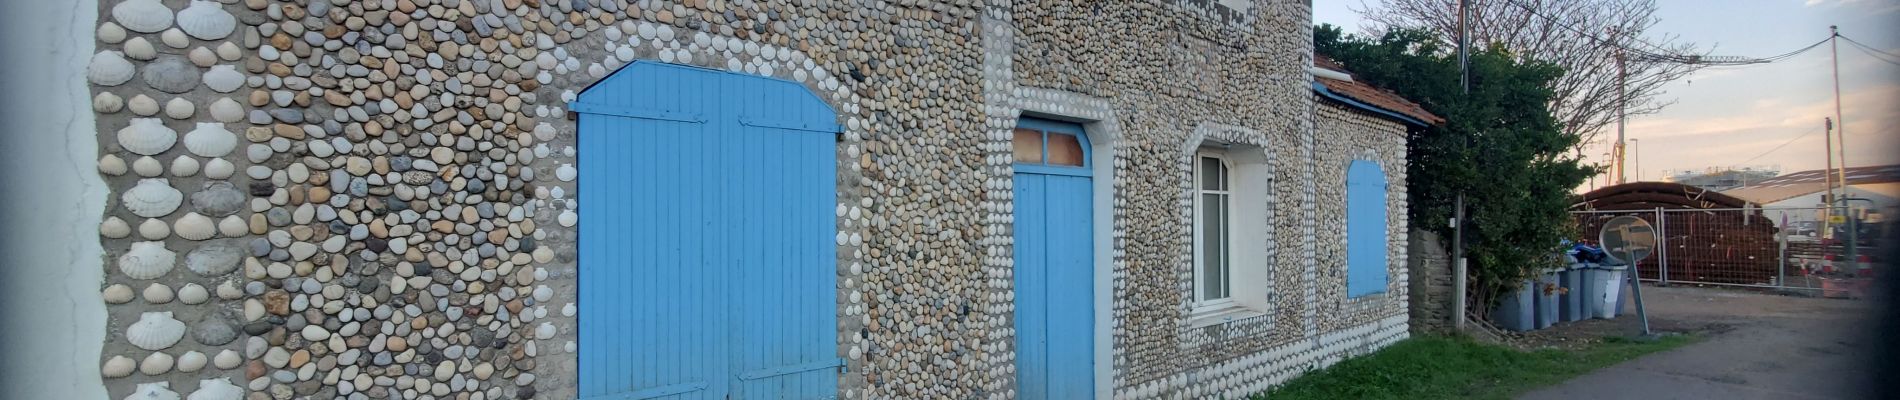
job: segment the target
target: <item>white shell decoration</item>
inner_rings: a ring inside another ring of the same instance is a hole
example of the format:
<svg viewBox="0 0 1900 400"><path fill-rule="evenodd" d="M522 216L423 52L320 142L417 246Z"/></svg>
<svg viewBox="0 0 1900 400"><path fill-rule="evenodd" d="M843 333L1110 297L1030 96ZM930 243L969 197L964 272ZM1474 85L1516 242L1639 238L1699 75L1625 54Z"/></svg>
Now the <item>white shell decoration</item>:
<svg viewBox="0 0 1900 400"><path fill-rule="evenodd" d="M142 296L148 303L155 304L161 304L168 303L175 298L175 294L169 286L159 283L153 283L143 290Z"/></svg>
<svg viewBox="0 0 1900 400"><path fill-rule="evenodd" d="M237 71L234 65L213 65L208 71L203 74L203 81L205 85L215 91L222 93L227 93L232 92L242 87L245 79L243 74Z"/></svg>
<svg viewBox="0 0 1900 400"><path fill-rule="evenodd" d="M126 150L137 154L148 155L157 155L171 148L177 140L177 133L163 124L161 120L154 118L134 118L127 127L119 130L117 134L117 139L120 145Z"/></svg>
<svg viewBox="0 0 1900 400"><path fill-rule="evenodd" d="M224 128L223 123L207 122L200 122L194 130L185 134L183 141L186 148L192 154L203 157L221 157L227 155L234 149L238 142L236 135L232 132Z"/></svg>
<svg viewBox="0 0 1900 400"><path fill-rule="evenodd" d="M172 48L183 49L189 45L190 39L186 33L179 29L174 28L164 31L160 36L161 42Z"/></svg>
<svg viewBox="0 0 1900 400"><path fill-rule="evenodd" d="M111 14L114 20L131 31L143 33L155 33L167 29L173 22L174 18L172 10L160 4L159 0L125 0L113 7Z"/></svg>
<svg viewBox="0 0 1900 400"><path fill-rule="evenodd" d="M94 111L102 113L116 113L124 108L124 100L115 94L108 92L100 92L93 100L93 105Z"/></svg>
<svg viewBox="0 0 1900 400"><path fill-rule="evenodd" d="M227 349L212 357L212 361L213 365L221 369L231 369L237 367L242 361L242 357L234 350Z"/></svg>
<svg viewBox="0 0 1900 400"><path fill-rule="evenodd" d="M196 111L195 105L189 101L183 98L174 98L166 103L164 110L167 116L172 118L181 120L190 118Z"/></svg>
<svg viewBox="0 0 1900 400"><path fill-rule="evenodd" d="M177 13L177 25L193 37L203 40L218 40L226 37L234 30L236 23L235 17L223 10L220 4L215 1L205 0L193 0L187 8Z"/></svg>
<svg viewBox="0 0 1900 400"><path fill-rule="evenodd" d="M133 172L140 176L148 178L156 177L163 173L163 167L161 163L154 158L147 156L142 156L134 161L131 166Z"/></svg>
<svg viewBox="0 0 1900 400"><path fill-rule="evenodd" d="M174 222L173 231L181 238L196 241L209 239L217 235L215 221L203 215L193 212L189 212Z"/></svg>
<svg viewBox="0 0 1900 400"><path fill-rule="evenodd" d="M201 165L196 159L186 156L181 156L174 159L170 168L173 176L180 177L189 177L195 175L199 170Z"/></svg>
<svg viewBox="0 0 1900 400"><path fill-rule="evenodd" d="M134 37L123 43L123 53L125 57L134 60L148 61L157 58L157 52L155 46L142 37Z"/></svg>
<svg viewBox="0 0 1900 400"><path fill-rule="evenodd" d="M229 300L235 300L241 298L244 294L242 290L235 281L228 280L220 283L216 291L216 293L219 298Z"/></svg>
<svg viewBox="0 0 1900 400"><path fill-rule="evenodd" d="M139 94L127 101L127 106L130 111L137 116L146 117L156 115L160 110L159 104L153 99L143 94Z"/></svg>
<svg viewBox="0 0 1900 400"><path fill-rule="evenodd" d="M132 79L136 71L134 66L127 60L121 52L108 50L95 53L88 66L88 78L91 83L103 86L115 86L123 84Z"/></svg>
<svg viewBox="0 0 1900 400"><path fill-rule="evenodd" d="M140 320L127 327L125 334L128 342L142 349L153 351L163 350L179 342L184 336L186 332L186 327L184 323L173 318L173 312L146 312L142 314Z"/></svg>
<svg viewBox="0 0 1900 400"><path fill-rule="evenodd" d="M179 400L181 396L169 390L169 382L152 382L138 385L133 393L124 398L124 400Z"/></svg>
<svg viewBox="0 0 1900 400"><path fill-rule="evenodd" d="M235 215L231 215L224 218L218 222L217 227L218 232L224 236L231 237L244 236L248 231L248 226L245 220Z"/></svg>
<svg viewBox="0 0 1900 400"><path fill-rule="evenodd" d="M570 164L564 163L556 169L556 177L562 181L573 181L577 176L577 169Z"/></svg>
<svg viewBox="0 0 1900 400"><path fill-rule="evenodd" d="M175 211L184 199L183 193L169 185L168 181L164 178L148 178L140 180L138 184L124 192L121 196L121 200L125 208L129 210L134 214L142 217L151 218L163 217Z"/></svg>
<svg viewBox="0 0 1900 400"><path fill-rule="evenodd" d="M578 221L578 215L572 210L563 210L562 213L557 216L557 220L563 227L573 227Z"/></svg>
<svg viewBox="0 0 1900 400"><path fill-rule="evenodd" d="M169 371L174 363L175 359L170 355L162 352L155 352L144 359L140 364L140 371L147 375L157 375L165 373ZM171 394L169 399L178 399L176 394Z"/></svg>
<svg viewBox="0 0 1900 400"><path fill-rule="evenodd" d="M129 236L131 232L131 228L127 222L115 216L116 217L108 217L103 220L100 226L100 234L106 238L117 239L123 238Z"/></svg>
<svg viewBox="0 0 1900 400"><path fill-rule="evenodd" d="M139 225L138 230L140 237L149 240L162 240L170 235L170 227L160 219L148 219Z"/></svg>
<svg viewBox="0 0 1900 400"><path fill-rule="evenodd" d="M201 380L198 389L193 392L188 396L187 400L240 400L244 393L243 389L230 382L229 378L219 378Z"/></svg>
<svg viewBox="0 0 1900 400"><path fill-rule="evenodd" d="M129 285L121 284L113 284L102 290L102 299L109 304L122 304L131 301L134 297L133 292Z"/></svg>
<svg viewBox="0 0 1900 400"><path fill-rule="evenodd" d="M191 49L187 54L187 59L193 64L200 67L209 67L216 64L219 60L215 52L206 47L201 46Z"/></svg>
<svg viewBox="0 0 1900 400"><path fill-rule="evenodd" d="M228 98L221 98L213 102L208 107L208 111L212 119L220 122L231 123L242 121L245 116L243 106L235 100Z"/></svg>
<svg viewBox="0 0 1900 400"><path fill-rule="evenodd" d="M124 28L117 24L112 22L103 22L96 31L95 36L98 40L110 44L117 44L127 39L127 33Z"/></svg>
<svg viewBox="0 0 1900 400"><path fill-rule="evenodd" d="M111 176L118 176L128 172L128 166L122 158L112 154L108 154L100 158L98 164L98 168L101 173Z"/></svg>
<svg viewBox="0 0 1900 400"><path fill-rule="evenodd" d="M156 278L164 275L172 269L176 262L177 254L165 248L163 242L147 241L133 243L128 251L118 259L120 272L133 279L143 280Z"/></svg>
<svg viewBox="0 0 1900 400"><path fill-rule="evenodd" d="M220 44L215 50L215 51L219 58L225 61L237 61L243 56L243 50L238 46L235 43L227 41Z"/></svg>
<svg viewBox="0 0 1900 400"><path fill-rule="evenodd" d="M220 158L214 158L205 164L203 171L207 178L218 179L226 179L233 175L235 171L235 166L229 162Z"/></svg>
<svg viewBox="0 0 1900 400"><path fill-rule="evenodd" d="M189 351L178 356L176 360L176 369L180 372L195 372L201 370L209 361L208 357L203 353L196 351ZM200 391L204 391L201 387Z"/></svg>
<svg viewBox="0 0 1900 400"><path fill-rule="evenodd" d="M183 303L193 305L202 303L208 300L210 295L209 290L203 286L195 283L188 283L177 291L177 299Z"/></svg>
<svg viewBox="0 0 1900 400"><path fill-rule="evenodd" d="M119 355L115 355L104 363L101 368L102 375L106 378L118 378L128 376L133 372L136 367L136 362L129 358Z"/></svg>

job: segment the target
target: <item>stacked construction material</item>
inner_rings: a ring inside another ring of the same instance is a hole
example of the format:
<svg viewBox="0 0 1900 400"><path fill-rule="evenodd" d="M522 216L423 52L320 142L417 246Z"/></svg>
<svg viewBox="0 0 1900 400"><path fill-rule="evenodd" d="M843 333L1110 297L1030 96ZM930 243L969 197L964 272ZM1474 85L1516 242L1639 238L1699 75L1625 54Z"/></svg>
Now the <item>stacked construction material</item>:
<svg viewBox="0 0 1900 400"><path fill-rule="evenodd" d="M1660 279L1658 264L1663 257L1667 258L1667 280L1674 281L1738 284L1770 284L1778 280L1777 227L1754 205L1735 197L1691 186L1664 182L1639 182L1601 188L1584 194L1580 202L1572 206L1572 211L1598 211L1577 214L1579 235L1594 241L1602 224L1617 216L1630 215L1639 217L1658 227L1662 242L1658 251L1638 263L1638 270L1643 279ZM1658 225L1658 208L1664 222Z"/></svg>

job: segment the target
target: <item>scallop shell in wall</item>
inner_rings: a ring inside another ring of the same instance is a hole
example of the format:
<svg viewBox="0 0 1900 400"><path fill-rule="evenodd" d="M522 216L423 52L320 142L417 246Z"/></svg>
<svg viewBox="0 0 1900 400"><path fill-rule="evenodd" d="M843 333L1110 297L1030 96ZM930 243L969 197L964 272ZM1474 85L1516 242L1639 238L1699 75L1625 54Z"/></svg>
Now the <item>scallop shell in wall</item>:
<svg viewBox="0 0 1900 400"><path fill-rule="evenodd" d="M121 355L115 355L104 363L101 368L102 375L106 378L118 378L128 376L133 372L136 367L136 362L129 358Z"/></svg>
<svg viewBox="0 0 1900 400"><path fill-rule="evenodd" d="M100 158L98 164L98 168L101 173L111 176L118 176L128 172L128 164L121 158L116 155L108 154Z"/></svg>
<svg viewBox="0 0 1900 400"><path fill-rule="evenodd" d="M184 199L183 193L170 186L166 178L149 178L140 180L138 184L124 192L121 196L122 205L134 214L145 218L156 218L168 215L177 209Z"/></svg>
<svg viewBox="0 0 1900 400"><path fill-rule="evenodd" d="M123 84L131 79L136 72L135 67L127 60L121 52L108 50L95 53L88 66L88 78L91 83L103 86L115 86Z"/></svg>
<svg viewBox="0 0 1900 400"><path fill-rule="evenodd" d="M118 44L125 40L128 34L120 25L112 22L105 22L100 24L99 28L95 31L95 37L100 41L111 44Z"/></svg>
<svg viewBox="0 0 1900 400"><path fill-rule="evenodd" d="M146 65L142 76L145 83L152 88L168 93L179 94L186 93L197 87L200 83L201 75L199 68L191 64L181 56L161 56L157 60Z"/></svg>
<svg viewBox="0 0 1900 400"><path fill-rule="evenodd" d="M203 40L218 40L226 37L234 30L236 23L234 16L223 10L218 2L211 0L193 0L187 8L178 12L176 20L180 28L193 37Z"/></svg>
<svg viewBox="0 0 1900 400"><path fill-rule="evenodd" d="M188 46L190 42L190 37L183 31L177 28L173 28L165 31L160 34L161 42L167 46L176 49L182 49Z"/></svg>
<svg viewBox="0 0 1900 400"><path fill-rule="evenodd" d="M234 65L213 65L202 77L204 84L211 89L220 93L229 93L237 90L243 86L245 78L243 74L237 71Z"/></svg>
<svg viewBox="0 0 1900 400"><path fill-rule="evenodd" d="M143 94L138 94L127 101L127 108L135 115L143 117L149 117L155 115L160 111L160 107L157 101Z"/></svg>
<svg viewBox="0 0 1900 400"><path fill-rule="evenodd" d="M194 130L185 134L183 140L186 149L195 155L203 157L221 157L230 153L238 143L236 135L225 128L222 123L208 122L200 122Z"/></svg>
<svg viewBox="0 0 1900 400"><path fill-rule="evenodd" d="M177 291L177 299L186 304L194 305L203 303L209 299L210 294L208 289L201 285L194 283L188 283Z"/></svg>
<svg viewBox="0 0 1900 400"><path fill-rule="evenodd" d="M217 228L220 234L229 237L244 236L248 231L248 226L245 220L236 215L227 216L218 222Z"/></svg>
<svg viewBox="0 0 1900 400"><path fill-rule="evenodd" d="M95 111L101 113L116 113L124 108L124 99L110 92L102 92L95 96L92 103Z"/></svg>
<svg viewBox="0 0 1900 400"><path fill-rule="evenodd" d="M127 127L120 129L117 133L117 139L122 148L133 153L144 155L157 155L173 147L177 139L177 132L165 126L161 120L154 118L134 118Z"/></svg>
<svg viewBox="0 0 1900 400"><path fill-rule="evenodd" d="M124 42L122 51L125 57L134 60L149 61L157 57L157 51L154 45L142 37L134 37Z"/></svg>
<svg viewBox="0 0 1900 400"><path fill-rule="evenodd" d="M176 262L177 254L165 248L163 242L147 241L133 243L128 251L118 259L118 265L120 272L130 278L140 280L154 279L164 275L172 269Z"/></svg>
<svg viewBox="0 0 1900 400"><path fill-rule="evenodd" d="M165 104L164 111L167 116L176 119L187 119L196 113L196 106L188 100L181 98L174 98Z"/></svg>
<svg viewBox="0 0 1900 400"><path fill-rule="evenodd" d="M244 193L238 190L235 185L225 181L213 181L207 183L197 192L192 194L190 199L194 210L209 216L220 217L231 215L241 210L244 205L246 197Z"/></svg>
<svg viewBox="0 0 1900 400"><path fill-rule="evenodd" d="M176 369L180 372L195 372L201 370L209 361L206 355L197 351L189 351L178 356L176 362Z"/></svg>
<svg viewBox="0 0 1900 400"><path fill-rule="evenodd" d="M231 369L237 367L242 361L242 357L234 350L226 349L212 357L212 365L222 369Z"/></svg>
<svg viewBox="0 0 1900 400"><path fill-rule="evenodd" d="M149 156L142 156L132 162L132 171L142 177L149 178L156 177L162 174L164 169L161 163L156 159Z"/></svg>
<svg viewBox="0 0 1900 400"><path fill-rule="evenodd" d="M198 390L193 391L186 400L240 400L244 394L244 390L230 382L229 378L218 378L201 380Z"/></svg>
<svg viewBox="0 0 1900 400"><path fill-rule="evenodd" d="M201 164L194 158L187 156L181 156L174 159L170 168L173 176L180 177L189 177L194 175L199 171Z"/></svg>
<svg viewBox="0 0 1900 400"><path fill-rule="evenodd" d="M227 179L235 173L235 166L228 161L220 158L214 158L205 163L203 170L205 177L213 179Z"/></svg>
<svg viewBox="0 0 1900 400"><path fill-rule="evenodd" d="M221 98L212 102L208 107L208 111L213 120L226 123L235 123L243 120L245 116L243 106L236 101L229 98Z"/></svg>
<svg viewBox="0 0 1900 400"><path fill-rule="evenodd" d="M176 344L183 338L186 332L186 327L184 323L173 318L173 312L146 312L142 314L140 320L127 327L125 334L127 342L142 349L153 351L163 350Z"/></svg>
<svg viewBox="0 0 1900 400"><path fill-rule="evenodd" d="M198 241L212 238L217 234L215 221L201 214L194 212L189 212L174 222L173 230L178 237L188 240Z"/></svg>
<svg viewBox="0 0 1900 400"><path fill-rule="evenodd" d="M186 255L185 262L187 268L195 273L205 276L221 276L236 270L241 262L244 254L245 248L231 239L226 239L207 243L191 251Z"/></svg>
<svg viewBox="0 0 1900 400"><path fill-rule="evenodd" d="M169 389L169 382L153 382L153 383L138 384L133 393L122 399L124 400L179 400L180 396Z"/></svg>
<svg viewBox="0 0 1900 400"><path fill-rule="evenodd" d="M175 361L174 357L168 354L161 352L154 352L146 357L140 364L140 371L147 375L157 375L169 372Z"/></svg>
<svg viewBox="0 0 1900 400"><path fill-rule="evenodd" d="M121 2L112 8L111 13L114 20L125 28L135 32L146 33L155 33L167 29L172 25L174 18L172 10L166 7L157 0L127 0Z"/></svg>
<svg viewBox="0 0 1900 400"><path fill-rule="evenodd" d="M193 326L192 332L193 339L201 344L209 346L219 346L227 344L233 341L239 336L238 323L229 317L219 316L209 316Z"/></svg>
<svg viewBox="0 0 1900 400"><path fill-rule="evenodd" d="M117 217L107 217L102 222L99 229L101 236L112 239L118 239L126 237L131 234L131 228L127 222Z"/></svg>
<svg viewBox="0 0 1900 400"><path fill-rule="evenodd" d="M148 219L139 225L138 230L140 237L149 240L162 240L170 235L170 227L160 219Z"/></svg>

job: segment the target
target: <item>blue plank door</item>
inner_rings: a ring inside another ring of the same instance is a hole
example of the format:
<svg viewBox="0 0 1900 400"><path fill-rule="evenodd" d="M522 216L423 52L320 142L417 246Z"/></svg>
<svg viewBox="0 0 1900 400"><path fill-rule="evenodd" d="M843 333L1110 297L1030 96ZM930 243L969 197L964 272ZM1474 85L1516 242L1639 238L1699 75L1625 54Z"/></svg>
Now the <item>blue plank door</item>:
<svg viewBox="0 0 1900 400"><path fill-rule="evenodd" d="M1388 261L1387 180L1380 166L1374 162L1356 159L1349 164L1347 179L1347 284L1349 297L1358 297L1386 292L1388 281Z"/></svg>
<svg viewBox="0 0 1900 400"><path fill-rule="evenodd" d="M584 399L813 399L836 397L838 375L835 234L835 113L800 85L780 80L667 64L636 62L588 89L570 107L579 114L579 198L584 207L579 225L579 396Z"/></svg>
<svg viewBox="0 0 1900 400"><path fill-rule="evenodd" d="M1092 179L1087 161L1087 139L1079 125L1054 121L1024 118L1016 132L1017 141L1042 140L1041 156L1016 158L1014 181L1014 263L1017 394L1022 399L1085 399L1094 397L1093 296ZM1061 151L1063 138L1073 138L1081 156L1075 165L1064 165L1049 153ZM1025 151L1034 145L1019 144L1018 151Z"/></svg>

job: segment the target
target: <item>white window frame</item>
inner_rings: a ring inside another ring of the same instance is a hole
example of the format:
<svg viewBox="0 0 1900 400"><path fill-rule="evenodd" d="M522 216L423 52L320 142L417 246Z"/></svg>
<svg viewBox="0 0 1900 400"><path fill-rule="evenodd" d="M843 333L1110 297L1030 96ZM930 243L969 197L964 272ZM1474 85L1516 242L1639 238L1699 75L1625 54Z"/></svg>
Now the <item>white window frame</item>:
<svg viewBox="0 0 1900 400"><path fill-rule="evenodd" d="M1239 307L1233 298L1232 267L1232 233L1233 185L1232 176L1233 162L1222 152L1211 149L1204 149L1196 154L1193 165L1193 258L1194 304L1195 314L1199 315L1224 312ZM1227 199L1227 206L1222 212L1224 228L1220 230L1223 237L1219 238L1223 249L1221 271L1224 275L1222 281L1226 285L1224 297L1209 300L1209 289L1201 275L1204 271L1205 246L1211 238L1205 237L1205 222L1204 214L1208 207L1203 198L1209 193ZM1204 175L1203 164L1208 157L1217 160L1222 164L1224 174L1219 178L1225 190L1211 190L1203 188Z"/></svg>

